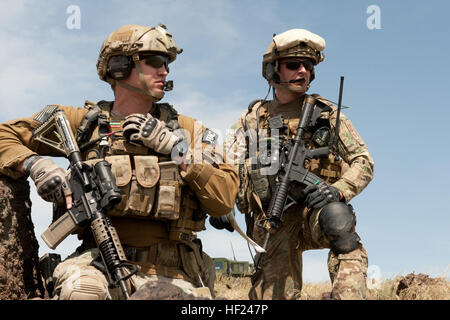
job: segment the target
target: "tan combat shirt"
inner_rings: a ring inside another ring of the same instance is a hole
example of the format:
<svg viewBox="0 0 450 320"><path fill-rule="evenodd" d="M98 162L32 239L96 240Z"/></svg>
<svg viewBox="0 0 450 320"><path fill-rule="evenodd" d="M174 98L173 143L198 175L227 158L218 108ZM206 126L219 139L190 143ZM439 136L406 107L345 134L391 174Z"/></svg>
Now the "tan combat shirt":
<svg viewBox="0 0 450 320"><path fill-rule="evenodd" d="M237 173L233 166L222 163L212 165L208 163L192 163L186 171L181 173L184 180L195 193L203 210L213 216L221 216L231 211L234 206L238 183ZM0 125L0 173L16 179L22 175L13 168L32 155L51 156L58 157L62 156L58 151L33 139L32 131L41 124L34 120L34 116L9 121ZM139 247L149 246L161 240L168 239L168 232L165 222L148 219L139 219L111 217L123 244ZM195 119L183 115L179 115L178 121L181 128L190 133L191 148L194 148L194 143L202 140L202 135L205 130L203 126L195 125ZM58 106L65 112L73 132L75 133L83 117L87 112L88 108L74 108L70 106Z"/></svg>

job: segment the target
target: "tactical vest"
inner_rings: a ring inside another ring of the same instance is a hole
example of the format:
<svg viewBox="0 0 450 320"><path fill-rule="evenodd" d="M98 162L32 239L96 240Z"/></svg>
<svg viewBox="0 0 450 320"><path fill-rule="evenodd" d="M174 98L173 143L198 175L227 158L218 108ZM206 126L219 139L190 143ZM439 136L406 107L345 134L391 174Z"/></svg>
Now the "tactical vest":
<svg viewBox="0 0 450 320"><path fill-rule="evenodd" d="M263 100L255 100L249 106L248 111L244 119L244 131L251 130L258 135L252 138L258 141L256 156L253 160L248 152L250 137L246 136L246 148L245 163L239 166L240 185L237 197L237 206L240 212L244 213L259 212L265 213L275 189L278 178L278 172L270 172L266 170L268 164L261 163L261 159L268 159L279 154L283 145L291 142L294 137L300 118L286 119L279 117L270 117L268 107L271 101ZM304 137L308 150L328 145L334 133L329 120L329 115L332 110L330 103L317 95L313 95L317 101L312 117L311 126L307 128ZM320 177L329 184L336 182L348 168L347 164L330 152L327 158L314 159L304 164L310 171ZM303 188L292 184L290 190L290 195L295 199L299 198ZM279 136L280 143L273 147L264 140L277 141L272 134L275 128ZM268 153L266 155L260 153Z"/></svg>
<svg viewBox="0 0 450 320"><path fill-rule="evenodd" d="M117 121L111 113L113 102L102 101L95 103L86 101L85 106L88 110L81 122L77 132L77 141L84 160L90 164L103 158L111 164L111 169L121 193L122 201L107 213L112 216L119 216L134 219L154 219L166 222L169 230L169 240L178 240L189 241L195 239L197 231L205 230L206 213L201 210L199 202L194 193L185 183L181 177L176 163L170 160L169 156L159 154L146 147L129 144L122 136L122 128L123 120L117 119ZM156 104L152 114L156 118L166 122L167 127L172 130L179 129L178 113L170 104Z"/></svg>

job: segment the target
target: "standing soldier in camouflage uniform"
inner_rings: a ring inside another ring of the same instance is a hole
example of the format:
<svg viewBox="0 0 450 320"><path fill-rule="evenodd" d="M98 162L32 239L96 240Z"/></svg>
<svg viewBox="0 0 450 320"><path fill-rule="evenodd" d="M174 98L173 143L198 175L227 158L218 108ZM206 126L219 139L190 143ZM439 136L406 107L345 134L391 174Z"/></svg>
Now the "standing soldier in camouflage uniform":
<svg viewBox="0 0 450 320"><path fill-rule="evenodd" d="M104 158L113 165L111 169L123 200L107 213L117 232L127 258L132 263L140 266L140 271L128 281L129 291L134 292L145 283L151 289L149 298L211 297L215 276L212 260L204 253L196 232L204 230L206 215L219 216L226 214L233 208L238 185L237 173L231 165L224 165L216 142L217 136L192 118L179 114L170 104L158 102L172 83L165 81L169 71L168 65L182 52L164 25L150 27L129 24L108 35L101 48L97 68L100 79L109 83L114 91L115 101L86 102L85 108L51 105L31 117L10 121L0 125L0 172L15 178L28 174L34 180L39 195L47 201L63 204L64 210L72 207L72 193L66 181L66 171L58 167L51 159L40 156L62 156L57 151L34 139L33 130L40 125L44 114L64 109L85 161L93 161ZM55 279L55 297L61 299L122 299L120 290L108 288L108 281L98 264L99 252L88 227L78 235L83 241L76 253L58 265L53 275ZM170 161L175 149L177 154L187 151L182 161Z"/></svg>
<svg viewBox="0 0 450 320"><path fill-rule="evenodd" d="M284 213L282 226L270 236L261 270L254 274L249 295L250 299L284 299L286 279L292 277L295 289L302 290L302 252L306 250L329 248L328 267L332 283L332 299L364 299L366 287L367 254L355 230L356 218L349 201L366 187L373 177L373 161L365 144L349 120L341 113L337 146L335 154L331 152L327 158L314 159L303 165L326 182L324 189L313 186L296 188L291 183L290 196L297 202ZM278 169L270 160L280 149L275 132L281 137L280 142L291 140L295 135L306 92L315 76L314 66L322 61L325 42L321 37L303 29L292 29L274 37L263 58L263 75L274 89L274 100L253 101L233 127L224 144L227 162L237 161L240 180L236 206L246 217L248 235L262 246L267 231L255 223L267 218L265 214L276 184ZM308 149L327 146L333 137L336 123L337 108L328 100L314 93L315 124L306 128L303 138Z"/></svg>

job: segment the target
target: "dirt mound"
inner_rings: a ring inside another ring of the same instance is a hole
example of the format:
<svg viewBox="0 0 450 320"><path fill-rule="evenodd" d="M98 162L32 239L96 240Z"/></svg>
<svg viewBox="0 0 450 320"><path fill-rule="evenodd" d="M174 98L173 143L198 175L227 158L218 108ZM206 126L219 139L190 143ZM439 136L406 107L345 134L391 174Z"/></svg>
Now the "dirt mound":
<svg viewBox="0 0 450 320"><path fill-rule="evenodd" d="M161 278L156 281L149 281L142 285L130 298L130 300L205 300L194 296L194 295L186 293L180 288L172 284L170 280L165 278Z"/></svg>
<svg viewBox="0 0 450 320"><path fill-rule="evenodd" d="M432 278L428 275L420 273L418 274L411 273L406 276L399 279L396 291L397 296L401 299L407 300L438 299L446 299L446 291L448 296L449 283L441 278Z"/></svg>
<svg viewBox="0 0 450 320"><path fill-rule="evenodd" d="M44 291L38 270L38 250L39 246L34 233L34 226L31 219L31 201L29 197L30 191L29 182L25 179L15 180L4 176L0 176L0 300L12 300L32 298L42 296Z"/></svg>

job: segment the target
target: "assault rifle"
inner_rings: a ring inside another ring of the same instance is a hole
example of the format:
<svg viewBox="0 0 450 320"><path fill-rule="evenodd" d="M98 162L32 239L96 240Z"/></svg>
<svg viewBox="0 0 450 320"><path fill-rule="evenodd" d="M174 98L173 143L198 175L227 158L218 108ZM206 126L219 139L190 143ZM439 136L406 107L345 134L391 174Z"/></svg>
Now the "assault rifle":
<svg viewBox="0 0 450 320"><path fill-rule="evenodd" d="M327 157L330 152L336 152L337 139L338 135L344 77L341 77L340 84L339 99L334 137L330 141L329 145L311 150L306 148L305 142L302 138L305 131L310 125L314 109L315 99L311 96L305 94L303 109L294 139L291 143L288 142L283 148L280 159L280 169L278 175L278 181L273 195L270 201L268 209L265 218L255 222L258 226L267 230L262 248L266 249L271 234L276 232L283 222L283 214L289 207L297 203L295 200L288 196L290 185L294 181L305 187L312 185L320 186L327 183L325 181L305 168L305 162L315 158L320 158ZM265 252L261 252L255 264L255 271L261 270Z"/></svg>
<svg viewBox="0 0 450 320"><path fill-rule="evenodd" d="M51 146L64 153L70 162L70 173L69 184L72 191L73 204L72 208L54 222L48 228L41 236L44 241L51 249L55 249L59 244L63 240L77 229L89 226L98 247L103 264L102 269L106 272L110 285L115 286L119 285L126 299L130 297L125 281L132 275L138 271L138 266L127 264L125 254L116 231L106 213L110 209L122 199L111 170L111 165L103 159L91 165L82 162L81 154L66 116L63 110L58 110L56 106L48 106L42 120L42 124L32 132L34 139Z"/></svg>

